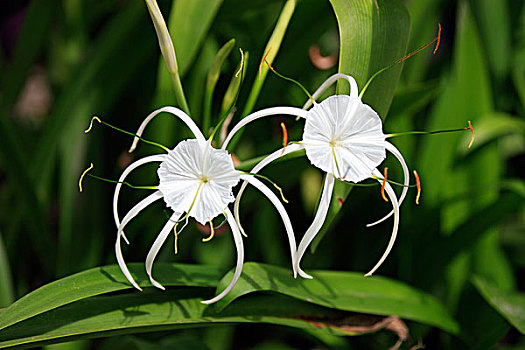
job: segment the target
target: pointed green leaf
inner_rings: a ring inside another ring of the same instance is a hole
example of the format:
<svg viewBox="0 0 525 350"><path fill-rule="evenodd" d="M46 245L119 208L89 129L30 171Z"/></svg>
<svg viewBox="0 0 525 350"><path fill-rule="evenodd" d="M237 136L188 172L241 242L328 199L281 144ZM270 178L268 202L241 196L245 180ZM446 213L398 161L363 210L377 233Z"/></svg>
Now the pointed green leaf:
<svg viewBox="0 0 525 350"><path fill-rule="evenodd" d="M480 293L490 305L496 309L504 318L523 334L525 334L525 294L517 292L507 291L501 289L493 283L480 276L474 276L472 280L473 283Z"/></svg>
<svg viewBox="0 0 525 350"><path fill-rule="evenodd" d="M116 265L98 267L78 273L50 283L30 293L3 310L0 319L0 329L4 328L39 314L76 301L98 295L133 288ZM172 264L164 264L160 263L155 265L153 270L157 280L166 286L182 286L215 287L222 275L221 271L216 268L196 265ZM127 265L140 286L149 287L151 286L142 263L132 263Z"/></svg>
<svg viewBox="0 0 525 350"><path fill-rule="evenodd" d="M372 0L330 0L338 22L340 37L340 43L339 72L351 75L355 78L360 89L362 89L370 77L379 70L393 63L405 55L409 38L410 26L410 18L408 12L402 2L397 0L388 0L376 2ZM372 83L363 97L364 102L370 105L384 119L388 112L401 71L402 63L380 74ZM348 93L348 85L341 85L337 87L339 93Z"/></svg>
<svg viewBox="0 0 525 350"><path fill-rule="evenodd" d="M311 279L294 279L290 270L270 265L245 262L242 275L233 290L217 303L218 308L223 308L241 296L254 292L269 291L290 296L294 298L318 305L339 310L374 314L379 315L394 315L438 327L450 333L458 333L458 327L456 323L448 314L445 309L436 299L424 292L415 289L400 282L381 277L365 277L360 273L328 271L308 271L315 278ZM217 290L223 290L231 279L232 271L222 279Z"/></svg>
<svg viewBox="0 0 525 350"><path fill-rule="evenodd" d="M352 316L347 313L342 313L282 296L254 296L245 301L241 301L219 313L212 307L201 304L202 300L212 295L201 289L187 289L160 292L96 297L76 302L40 315L3 330L0 334L0 348L19 345L34 346L69 340L128 334L147 333L224 324L247 323L265 323L325 332L337 335L351 335L356 334L344 329L345 323L337 324L337 320L345 321L345 317ZM333 324L329 320L336 320Z"/></svg>

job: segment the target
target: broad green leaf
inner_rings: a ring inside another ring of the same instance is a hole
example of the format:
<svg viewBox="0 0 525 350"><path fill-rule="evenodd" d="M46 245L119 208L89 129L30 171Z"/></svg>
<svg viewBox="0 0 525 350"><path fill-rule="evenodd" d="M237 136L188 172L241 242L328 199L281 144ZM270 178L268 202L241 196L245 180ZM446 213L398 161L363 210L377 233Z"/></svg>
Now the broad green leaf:
<svg viewBox="0 0 525 350"><path fill-rule="evenodd" d="M274 266L254 263L245 263L241 277L231 292L217 303L218 308L223 308L241 296L254 292L267 291L287 295L300 300L330 308L347 311L383 315L393 315L438 327L450 333L457 333L459 329L456 323L447 313L443 306L431 296L402 283L381 277L365 277L359 273L328 271L308 271L315 278L311 279L294 279L290 270ZM218 290L222 290L231 280L232 271L224 277L219 285Z"/></svg>
<svg viewBox="0 0 525 350"><path fill-rule="evenodd" d="M4 244L1 232L0 233L0 307L5 307L9 305L14 299L14 294L13 285L10 266Z"/></svg>
<svg viewBox="0 0 525 350"><path fill-rule="evenodd" d="M479 31L483 39L486 55L492 71L497 78L502 79L507 73L510 66L512 50L511 49L511 39L512 23L507 0L494 1L490 0L470 0L470 7L476 19ZM498 23L498 25L493 24Z"/></svg>
<svg viewBox="0 0 525 350"><path fill-rule="evenodd" d="M219 313L212 308L201 303L203 299L212 296L209 292L205 293L203 289L187 289L161 292L96 297L70 304L37 316L2 331L0 335L0 348L19 345L34 346L68 340L128 334L147 333L224 324L247 323L265 323L311 330L319 330L338 335L354 335L355 333L345 330L345 318L353 314L343 313L281 296L254 296L236 303Z"/></svg>
<svg viewBox="0 0 525 350"><path fill-rule="evenodd" d="M213 62L208 72L206 86L204 101L203 125L203 129L206 134L210 127L212 108L213 93L216 85L219 79L220 74L224 63L235 45L235 39L231 39L225 44L221 48L217 53Z"/></svg>
<svg viewBox="0 0 525 350"><path fill-rule="evenodd" d="M403 57L406 53L410 29L410 18L408 12L402 2L397 0L387 0L377 2L379 10L373 0L330 0L336 16L339 28L340 40L339 72L351 75L355 78L358 85L361 89L373 74ZM387 115L402 68L402 63L380 74L372 83L363 97L364 102L370 105L384 119ZM348 85L338 85L338 93L348 93Z"/></svg>
<svg viewBox="0 0 525 350"><path fill-rule="evenodd" d="M50 283L30 293L3 310L0 319L0 329L4 328L42 313L70 303L97 295L133 288L116 265L98 267L78 273ZM178 264L165 264L159 263L154 266L153 272L160 283L166 286L182 286L215 287L223 273L214 267ZM138 284L145 287L151 286L142 263L132 263L128 266Z"/></svg>
<svg viewBox="0 0 525 350"><path fill-rule="evenodd" d="M433 262L429 265L425 264L417 264L413 267L418 285L432 285L435 281L435 276L442 276L447 266L462 253L470 251L484 236L479 232L485 232L499 223L504 218L508 215L518 212L522 203L524 198L523 183L519 182L512 182L505 185L511 191L504 191L495 202L487 205L473 212L459 225L455 229L450 235L434 237L425 236L420 238L419 246L422 247L414 259L417 261L424 259Z"/></svg>
<svg viewBox="0 0 525 350"><path fill-rule="evenodd" d="M477 275L472 278L473 283L480 293L490 305L496 309L505 319L523 334L525 334L525 294L520 292L506 291L501 289L495 284L480 276Z"/></svg>

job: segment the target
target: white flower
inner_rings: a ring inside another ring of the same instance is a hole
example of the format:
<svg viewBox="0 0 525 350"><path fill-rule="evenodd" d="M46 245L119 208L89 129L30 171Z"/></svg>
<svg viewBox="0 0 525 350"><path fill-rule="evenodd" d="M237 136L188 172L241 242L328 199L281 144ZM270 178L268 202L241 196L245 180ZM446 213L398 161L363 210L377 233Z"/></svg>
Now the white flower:
<svg viewBox="0 0 525 350"><path fill-rule="evenodd" d="M357 90L357 85L353 77L339 73L332 76L325 81L311 97L314 101L331 85L339 79L346 79L350 85L350 95L333 95L318 103L308 100L303 109L307 109L314 103L314 107L307 111L296 109L294 114L306 120L302 141L288 145L285 149L274 152L258 163L251 173L256 173L274 160L284 155L303 149L311 163L327 173L319 205L314 220L300 242L295 259L295 268L302 277L312 278L300 268L300 262L307 248L321 228L327 215L333 191L335 178L356 183L368 178L374 178L381 182L384 176L376 169L386 157L386 149L400 161L404 174L404 186L399 200L389 184L385 183L385 189L394 209L389 214L368 226L376 225L394 214L394 222L391 237L386 250L378 262L366 275L372 275L384 261L391 250L396 238L399 222L399 208L407 193L409 182L408 168L400 152L390 143L385 140L387 136L382 132L382 121L373 109L362 102ZM246 185L244 182L236 199L234 211L238 218L239 202ZM275 107L276 112L287 111L293 107ZM230 135L222 147L226 148Z"/></svg>
<svg viewBox="0 0 525 350"><path fill-rule="evenodd" d="M231 190L241 179L259 189L275 206L282 218L288 235L293 268L295 264L296 243L291 223L284 207L275 194L265 185L251 174L235 170L231 157L225 149L216 149L211 146L211 141L206 139L191 118L179 109L172 107L165 107L151 113L143 122L138 131L130 151L134 150L147 124L159 113L168 112L179 118L191 129L197 139L182 140L173 150L167 150L167 154L148 156L133 163L126 168L120 177L115 191L113 205L114 217L118 230L115 248L118 263L125 276L136 289L141 289L131 275L124 261L121 249L121 237L127 240L123 231L125 226L141 211L154 202L162 198L173 213L155 240L147 255L145 267L152 284L161 289L165 288L152 278L153 263L162 245L180 220L192 217L202 224L210 223L216 216L224 214L230 226L237 251L237 262L234 275L228 287L214 298L203 302L209 304L217 301L226 295L233 287L241 275L244 258L244 252L241 233L238 222L228 208L228 204L236 200ZM156 191L135 205L120 222L117 208L119 195L122 185L129 173L139 166L153 162L161 162L158 169L159 185L155 187Z"/></svg>

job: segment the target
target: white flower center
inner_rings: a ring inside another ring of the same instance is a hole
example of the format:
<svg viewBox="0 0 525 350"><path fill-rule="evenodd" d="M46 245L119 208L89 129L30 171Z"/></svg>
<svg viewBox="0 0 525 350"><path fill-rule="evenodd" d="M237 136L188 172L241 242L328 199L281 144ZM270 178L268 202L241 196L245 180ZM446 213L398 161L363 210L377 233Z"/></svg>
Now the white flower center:
<svg viewBox="0 0 525 350"><path fill-rule="evenodd" d="M313 165L346 181L359 182L371 176L372 172L386 157L385 144L385 136L382 131L382 125L381 120L375 111L367 105L363 104L359 98L345 95L335 95L329 97L309 110L306 120L302 141L305 147L307 157Z"/></svg>
<svg viewBox="0 0 525 350"><path fill-rule="evenodd" d="M240 181L240 172L234 169L233 161L227 151L215 149L207 141L191 139L180 142L173 150L169 151L165 161L161 163L158 170L159 182L159 189L162 193L167 206L178 212L186 212L203 225L210 220L223 213L229 203L235 200L231 189Z"/></svg>

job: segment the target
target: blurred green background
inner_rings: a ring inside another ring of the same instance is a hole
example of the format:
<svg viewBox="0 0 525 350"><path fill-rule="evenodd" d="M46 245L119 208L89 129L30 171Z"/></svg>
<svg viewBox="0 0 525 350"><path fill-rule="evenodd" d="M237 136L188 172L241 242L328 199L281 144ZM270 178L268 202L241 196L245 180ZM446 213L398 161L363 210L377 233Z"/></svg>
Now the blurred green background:
<svg viewBox="0 0 525 350"><path fill-rule="evenodd" d="M380 103L385 133L464 127L469 119L476 129L476 143L468 150L469 133L401 137L392 140L412 169L418 169L423 185L421 204L415 206L413 190L403 205L398 239L391 255L378 272L436 296L461 326L460 334L453 336L429 326L408 322L412 344L423 343L429 348L525 349L525 340L516 328L524 330L525 250L524 202L525 190L525 6L521 0L403 0L411 20L409 52L434 38L438 21L443 26L440 48L434 56L431 47L405 62L389 109L390 98L374 101L372 86L369 104ZM132 138L98 125L87 136L83 133L93 115L126 130L135 131L149 111L176 103L146 5L141 1L32 0L34 1L0 1L1 8L0 102L0 307L5 307L27 293L51 281L93 267L115 263L114 250L115 229L111 207L114 185L86 179L83 193L78 193L78 176L93 161L95 173L115 180L130 161L158 150L142 143L134 155L126 153ZM267 43L285 2L276 0L229 0L159 1L175 44L182 82L192 116L202 128L207 74L219 49L233 37L236 41L230 55L225 59L211 104L211 126L218 121L225 93L239 65L238 47L250 53L232 125L250 110L249 96ZM339 337L303 330L262 324L219 326L120 336L49 346L76 349L147 349L151 348L254 349L336 348L341 349L385 349L397 342L394 332L381 331L356 337ZM315 241L315 254L308 250L302 265L306 270L315 269L365 272L378 260L390 237L391 220L369 229L364 226L390 211L376 187L354 187L333 222L323 230L323 239ZM338 68L339 29L329 0L298 0L273 65L281 73L300 81L311 93ZM257 191L248 190L242 204L242 223L249 236L244 240L247 260L290 268L288 246L279 216ZM323 176L303 156L269 166L263 173L280 184L290 202L286 206L299 239L313 218ZM235 248L226 229L209 243L200 242L207 232L192 221L179 238L179 254L173 255L173 240L166 244L156 261L213 265L227 272L235 263ZM280 123L286 122L290 140L300 140L303 122L276 116L247 127L231 152L243 161L272 152L283 144ZM132 222L126 232L132 243L123 251L127 261L142 262L149 247L170 213L158 202ZM297 86L268 74L253 108L287 105L301 107L307 98ZM154 120L144 136L171 147L190 134L181 124L165 116ZM130 179L131 183L148 185L157 182L154 165L141 168ZM139 191L124 189L120 202L122 214L145 195ZM389 178L401 180L401 168L388 158ZM380 63L373 51L368 53L379 69L404 54ZM507 301L518 315L509 316L497 301ZM377 1L383 11L393 0ZM401 65L390 80L394 87ZM348 193L351 185L340 185L341 192Z"/></svg>

